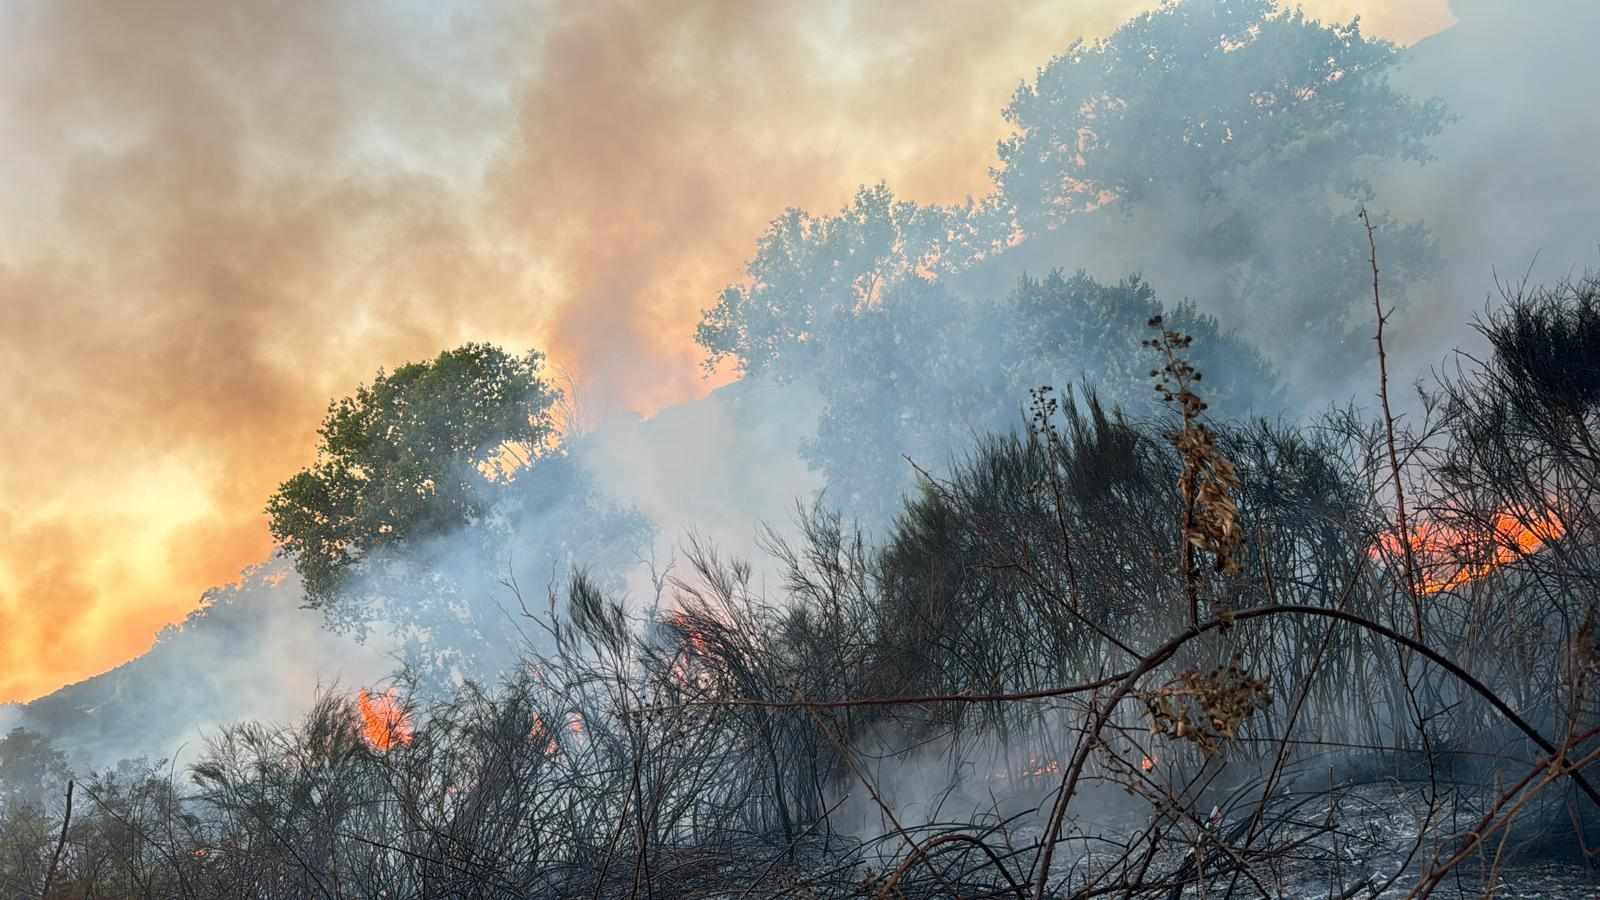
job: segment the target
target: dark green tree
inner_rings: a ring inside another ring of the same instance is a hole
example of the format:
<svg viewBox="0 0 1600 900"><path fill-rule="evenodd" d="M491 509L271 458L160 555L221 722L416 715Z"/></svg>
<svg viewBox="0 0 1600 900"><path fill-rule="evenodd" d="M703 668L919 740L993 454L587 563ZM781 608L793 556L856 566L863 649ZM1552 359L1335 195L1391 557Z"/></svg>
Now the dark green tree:
<svg viewBox="0 0 1600 900"><path fill-rule="evenodd" d="M543 357L538 351L516 356L489 344L473 343L442 353L431 361L406 364L389 373L381 371L370 386L360 386L354 395L332 403L322 425L316 463L284 482L267 504L271 532L302 578L308 605L323 608L334 598L351 566L376 551L436 536L479 519L514 469L546 453L555 437L552 407L561 394L541 377Z"/></svg>

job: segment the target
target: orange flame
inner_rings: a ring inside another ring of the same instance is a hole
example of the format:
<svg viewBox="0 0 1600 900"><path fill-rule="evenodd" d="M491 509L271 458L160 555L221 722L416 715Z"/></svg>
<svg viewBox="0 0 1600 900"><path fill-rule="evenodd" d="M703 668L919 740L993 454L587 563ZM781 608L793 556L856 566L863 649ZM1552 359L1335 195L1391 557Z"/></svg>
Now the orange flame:
<svg viewBox="0 0 1600 900"><path fill-rule="evenodd" d="M370 746L379 751L387 751L397 743L409 745L413 739L413 728L410 718L399 701L392 687L382 696L373 696L364 688L359 693L359 708L363 721L363 734Z"/></svg>
<svg viewBox="0 0 1600 900"><path fill-rule="evenodd" d="M1141 762L1141 769L1145 772L1149 772L1153 770L1158 761L1158 759L1148 756L1143 756Z"/></svg>
<svg viewBox="0 0 1600 900"><path fill-rule="evenodd" d="M1020 774L1024 777L1036 777L1051 774L1055 774L1061 772L1061 766L1059 760L1048 758L1042 758L1031 754L1027 765Z"/></svg>
<svg viewBox="0 0 1600 900"><path fill-rule="evenodd" d="M1421 592L1430 595L1457 588L1538 551L1566 533L1566 527L1554 513L1540 514L1514 510L1498 513L1491 528L1462 529L1426 521L1413 529L1407 541L1417 561L1422 580ZM1394 534L1384 534L1370 552L1375 558L1384 554L1401 555L1406 548Z"/></svg>
<svg viewBox="0 0 1600 900"><path fill-rule="evenodd" d="M687 617L683 611L676 611L674 615L675 625L682 631L687 631L690 640L691 652L704 657L707 653L707 643L703 631L689 629Z"/></svg>
<svg viewBox="0 0 1600 900"><path fill-rule="evenodd" d="M544 754L548 757L553 756L558 752L559 748L558 742L548 729L540 715L536 713L534 717L533 727L530 731L529 740L533 743L545 742Z"/></svg>

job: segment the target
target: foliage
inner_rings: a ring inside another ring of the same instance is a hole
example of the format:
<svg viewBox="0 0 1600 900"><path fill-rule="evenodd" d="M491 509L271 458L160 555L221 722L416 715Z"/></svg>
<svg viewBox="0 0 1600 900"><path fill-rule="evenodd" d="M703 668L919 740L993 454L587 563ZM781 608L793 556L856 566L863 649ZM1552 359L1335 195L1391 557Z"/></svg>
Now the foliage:
<svg viewBox="0 0 1600 900"><path fill-rule="evenodd" d="M831 401L811 457L846 507L877 523L888 517L899 492L864 497L861 484L905 484L905 472L863 471L864 446L886 431L895 448L938 470L953 444L917 436L918 420L957 424L961 439L1001 427L1028 386L1093 377L1105 392L1133 384L1116 349L1133 326L1155 315L1146 281L1104 286L1081 274L1071 284L1105 319L1079 317L1067 328L1026 316L1027 306L1005 298L1019 278L1029 291L1058 297L1064 291L1048 277L1028 287L1028 276L1068 263L1159 274L1164 290L1179 291L1229 315L1228 325L1260 348L1243 353L1254 370L1263 352L1280 374L1263 380L1241 367L1236 383L1267 385L1263 392L1213 393L1218 410L1278 413L1284 397L1272 389L1281 376L1302 389L1357 372L1366 359L1365 327L1356 325L1366 247L1349 223L1356 202L1371 195L1362 173L1376 160L1427 160L1429 141L1447 121L1439 102L1411 99L1388 85L1401 51L1362 33L1359 21L1326 25L1265 0L1168 2L1095 44L1076 44L1019 88L1003 115L1014 132L1002 142L991 195L956 206L929 206L896 198L885 184L859 190L852 203L830 216L789 209L760 237L742 282L729 286L704 313L696 336L713 368L730 359L743 374L815 382ZM1392 296L1435 270L1438 251L1425 226L1376 214ZM1241 342L1217 343L1187 302L1163 311L1219 358L1232 360ZM966 394L938 411L914 401L948 387ZM975 408L1001 411L977 422L968 411ZM858 484L835 481L845 472L861 472Z"/></svg>
<svg viewBox="0 0 1600 900"><path fill-rule="evenodd" d="M653 603L625 605L580 571L568 581L566 612L524 616L548 635L492 693L469 681L432 706L411 705L413 739L379 750L361 739L355 696L325 696L297 728L230 725L209 744L186 795L147 767L90 781L93 806L66 829L59 896L304 897L823 896L1026 896L1030 859L1037 894L1064 886L1050 854L1078 841L1061 827L1069 804L1106 852L1071 859L1067 889L1088 879L1131 897L1165 897L1186 887L1303 882L1349 890L1349 871L1393 870L1393 846L1349 808L1378 802L1409 824L1407 792L1360 793L1324 755L1330 747L1434 786L1405 873L1433 882L1476 855L1484 835L1507 835L1519 813L1542 835L1566 808L1544 799L1600 763L1593 611L1563 653L1498 670L1470 654L1488 629L1462 611L1514 601L1531 612L1489 639L1540 641L1591 598L1593 532L1580 509L1569 536L1473 581L1470 605L1441 594L1414 658L1449 667L1449 679L1414 666L1410 698L1393 685L1403 583L1371 548L1384 532L1361 432L1208 422L1209 452L1228 460L1238 479L1227 488L1243 538L1235 571L1181 570L1184 455L1159 421L1129 419L1096 400L1038 391L1029 430L991 437L906 506L888 543L875 548L822 505L801 509L799 542L770 539L783 596L766 599L749 565L694 545L685 574L658 573ZM0 885L35 895L59 819L29 807L0 814ZM1525 753L1482 705L1506 698L1537 715L1548 750ZM1202 415L1186 350L1166 335L1169 389ZM1476 826L1472 783L1513 784ZM1453 748L1499 747L1476 773L1444 761ZM1184 607L1193 582L1217 617L1196 623ZM1474 494L1434 496L1469 516ZM1461 433L1448 415L1439 434L1446 450ZM1440 784L1459 791L1454 818ZM1472 659L1481 679L1450 660ZM1441 855L1416 855L1431 840Z"/></svg>
<svg viewBox="0 0 1600 900"><path fill-rule="evenodd" d="M1349 198L1368 198L1371 190L1358 172L1362 160L1392 156L1421 160L1429 156L1425 140L1440 131L1444 113L1438 101L1414 102L1387 85L1386 74L1399 58L1394 45L1362 35L1359 20L1327 26L1268 0L1168 0L1158 9L1133 19L1103 41L1078 42L1039 71L1036 82L1019 87L1003 115L1017 131L1001 143L997 182L1019 227L1030 233L1058 224L1064 217L1115 201L1138 203L1161 196L1180 195L1203 201L1230 195L1241 187L1279 198L1330 191Z"/></svg>
<svg viewBox="0 0 1600 900"><path fill-rule="evenodd" d="M65 784L71 773L64 753L57 749L47 736L23 727L15 727L0 742L0 802L41 803Z"/></svg>
<svg viewBox="0 0 1600 900"><path fill-rule="evenodd" d="M333 402L321 426L317 463L283 483L267 504L271 532L284 554L293 557L311 606L324 606L332 600L350 567L378 550L435 536L478 519L488 507L491 485L506 480L514 464L538 457L555 436L551 408L560 395L541 378L542 354L535 352L516 357L488 344L467 344L427 362L405 364L391 373L380 372L370 387L362 384L354 395Z"/></svg>
<svg viewBox="0 0 1600 900"><path fill-rule="evenodd" d="M1402 59L1394 45L1363 36L1359 22L1324 24L1268 0L1167 2L1095 43L1078 42L1018 90L1003 114L1015 131L1001 143L995 206L1010 229L1045 247L1104 244L1100 231L1156 249L1165 277L1182 279L1187 291L1239 316L1238 322L1302 388L1359 370L1365 359L1364 329L1357 326L1365 245L1348 225L1357 203L1373 199L1363 174L1379 159L1428 160L1428 140L1442 131L1447 118L1439 100L1412 100L1388 85L1388 74ZM1436 269L1437 249L1423 225L1376 217L1385 247L1391 296ZM1135 254L1147 270L1156 262Z"/></svg>
<svg viewBox="0 0 1600 900"><path fill-rule="evenodd" d="M850 374L819 380L826 406L804 455L826 478L831 501L870 529L889 524L915 474L903 456L932 472L941 472L976 436L1015 428L1021 399L1035 385L1069 383L1081 379L1109 403L1145 413L1154 408L1139 386L1141 362L1123 350L1137 342L1149 319L1158 315L1200 337L1200 360L1218 374L1211 389L1220 410L1233 414L1280 403L1276 373L1257 351L1185 302L1166 309L1147 282L1135 276L1109 286L1080 271L1070 276L1055 271L1040 279L1024 277L1003 300L988 306L962 301L941 283L916 280L887 290L881 302L856 314L852 326L822 353L824 371ZM974 360L1004 361L975 369Z"/></svg>
<svg viewBox="0 0 1600 900"><path fill-rule="evenodd" d="M801 376L822 362L816 354L831 341L846 336L857 315L878 305L890 289L912 280L930 281L955 272L978 252L983 239L973 228L970 209L925 206L897 199L885 184L859 188L852 202L835 215L815 216L791 207L771 223L757 243L757 252L747 266L745 283L729 286L703 315L695 338L707 352L706 367L711 369L730 357L744 375L771 373L783 379Z"/></svg>

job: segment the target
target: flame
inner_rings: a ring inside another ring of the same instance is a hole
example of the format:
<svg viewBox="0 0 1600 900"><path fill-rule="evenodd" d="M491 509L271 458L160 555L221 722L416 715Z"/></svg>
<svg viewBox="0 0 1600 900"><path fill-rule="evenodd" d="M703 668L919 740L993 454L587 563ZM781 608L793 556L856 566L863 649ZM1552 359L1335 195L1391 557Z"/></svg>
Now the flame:
<svg viewBox="0 0 1600 900"><path fill-rule="evenodd" d="M707 653L707 643L703 632L699 630L690 630L687 617L684 612L679 611L674 614L674 622L680 631L687 631L689 636L691 652L704 657Z"/></svg>
<svg viewBox="0 0 1600 900"><path fill-rule="evenodd" d="M1035 778L1053 774L1058 774L1063 770L1059 760L1030 753L1026 763L1013 770L1008 768L995 770L985 777L992 781L1013 781L1017 779Z"/></svg>
<svg viewBox="0 0 1600 900"><path fill-rule="evenodd" d="M529 740L533 743L545 742L544 754L548 757L553 756L559 751L559 744L546 725L540 715L536 713L534 717L534 722L529 734Z"/></svg>
<svg viewBox="0 0 1600 900"><path fill-rule="evenodd" d="M387 751L397 743L409 745L413 739L413 728L410 718L399 701L392 687L382 696L373 696L364 688L359 693L359 708L363 721L363 734L370 746L379 751Z"/></svg>
<svg viewBox="0 0 1600 900"><path fill-rule="evenodd" d="M1142 771L1147 772L1152 771L1159 760L1156 758L1149 756L1143 756L1140 764Z"/></svg>
<svg viewBox="0 0 1600 900"><path fill-rule="evenodd" d="M1051 758L1042 758L1030 755L1028 763L1021 773L1025 777L1035 777L1050 774L1057 774L1062 770L1059 761Z"/></svg>
<svg viewBox="0 0 1600 900"><path fill-rule="evenodd" d="M1414 528L1406 541L1417 560L1422 580L1422 593L1431 595L1457 588L1538 551L1567 532L1565 525L1555 513L1538 514L1523 510L1508 510L1497 514L1491 528L1458 528L1427 521ZM1385 534L1369 552L1375 557L1403 554L1405 547L1395 534Z"/></svg>

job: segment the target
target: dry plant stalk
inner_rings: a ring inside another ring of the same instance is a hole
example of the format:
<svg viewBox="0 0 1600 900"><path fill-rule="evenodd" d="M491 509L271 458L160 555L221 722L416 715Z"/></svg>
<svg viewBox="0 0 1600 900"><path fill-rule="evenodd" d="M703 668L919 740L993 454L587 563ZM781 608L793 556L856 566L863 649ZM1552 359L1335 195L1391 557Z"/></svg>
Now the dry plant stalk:
<svg viewBox="0 0 1600 900"><path fill-rule="evenodd" d="M1406 588L1413 615L1413 635L1420 641L1423 636L1423 616L1420 596L1423 592L1423 583L1410 537L1412 533L1408 520L1401 466L1396 446L1395 419L1390 406L1388 391L1387 357L1384 341L1384 327L1393 310L1387 312L1382 308L1375 239L1375 228L1364 205L1358 215L1364 226L1369 244L1369 260L1372 277L1372 289L1377 326L1374 339L1377 345L1380 382L1379 398L1381 405L1390 470L1395 492L1396 510L1396 533L1402 556L1406 578Z"/></svg>
<svg viewBox="0 0 1600 900"><path fill-rule="evenodd" d="M1196 550L1213 554L1216 571L1234 574L1242 569L1235 555L1243 543L1243 531L1233 494L1241 485L1234 464L1218 449L1215 434L1198 419L1208 406L1193 389L1203 374L1179 354L1193 343L1192 336L1165 327L1161 315L1149 319L1148 326L1161 330L1159 336L1142 342L1162 355L1165 365L1149 373L1156 379L1155 390L1165 402L1176 407L1181 415L1182 428L1169 437L1184 462L1179 484L1183 503L1182 527L1184 542L1181 569L1185 584L1191 627L1199 622L1199 595Z"/></svg>

